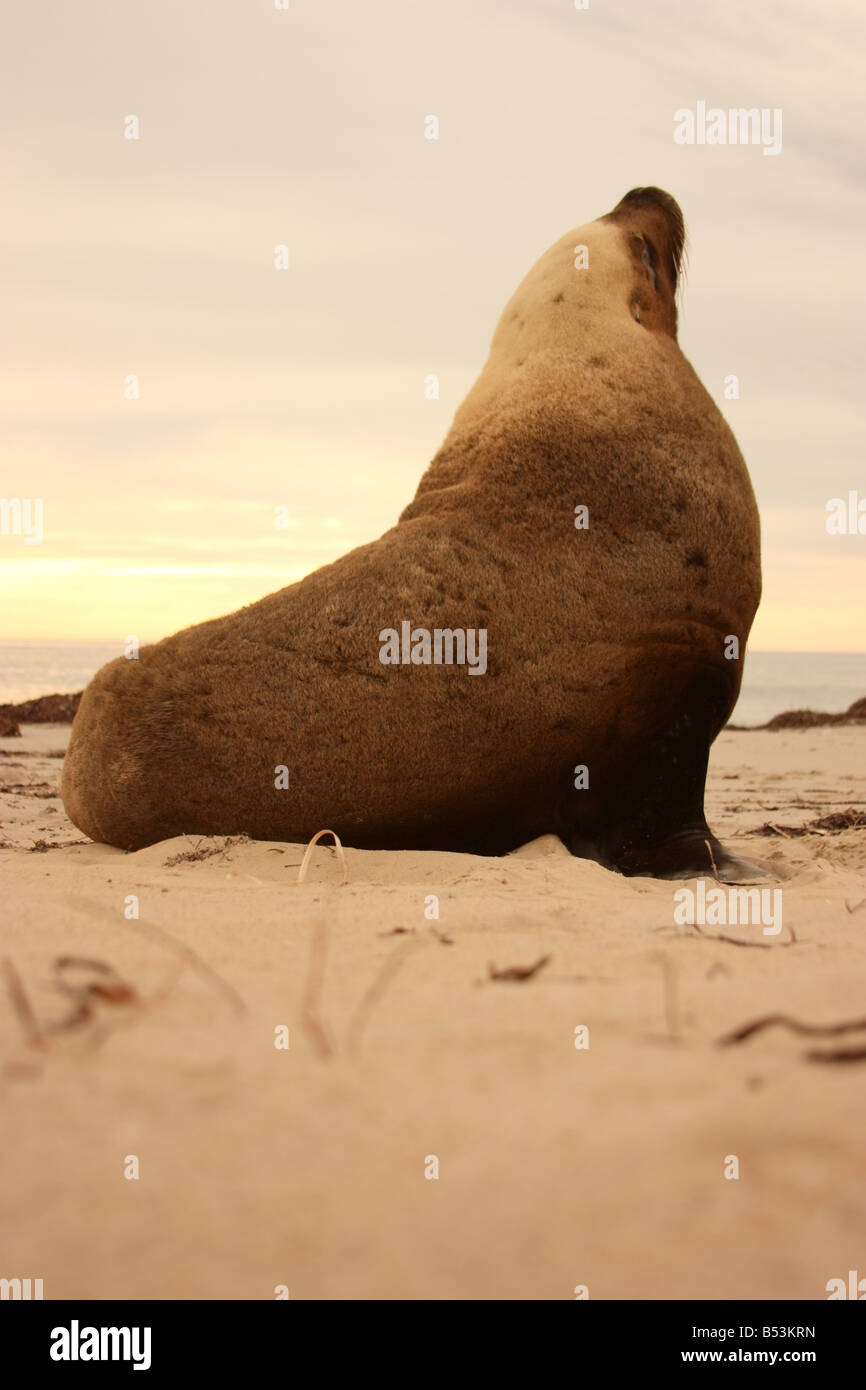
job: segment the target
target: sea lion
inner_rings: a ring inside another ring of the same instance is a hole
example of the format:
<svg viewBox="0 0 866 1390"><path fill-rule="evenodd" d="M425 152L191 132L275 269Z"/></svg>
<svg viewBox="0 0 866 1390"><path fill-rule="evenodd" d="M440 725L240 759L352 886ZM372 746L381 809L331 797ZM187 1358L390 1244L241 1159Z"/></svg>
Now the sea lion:
<svg viewBox="0 0 866 1390"><path fill-rule="evenodd" d="M631 190L611 212L563 236L542 256L507 303L480 376L395 528L304 579L228 616L191 627L104 667L86 690L74 723L63 776L63 798L72 821L92 838L131 850L177 834L248 834L255 838L304 841L327 826L349 845L373 848L421 848L501 854L545 832L622 873L677 877L710 871L732 881L750 869L725 851L705 825L703 799L708 750L736 703L746 641L760 595L759 522L748 473L732 433L676 343L676 294L684 243L683 215L671 195L653 187ZM431 657L436 633L486 633L486 670Z"/></svg>

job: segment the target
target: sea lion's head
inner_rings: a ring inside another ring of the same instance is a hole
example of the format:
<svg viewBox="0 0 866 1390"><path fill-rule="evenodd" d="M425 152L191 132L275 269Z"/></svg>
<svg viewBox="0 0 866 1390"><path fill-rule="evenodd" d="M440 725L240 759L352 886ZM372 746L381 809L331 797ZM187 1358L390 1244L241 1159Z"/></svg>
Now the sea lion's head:
<svg viewBox="0 0 866 1390"><path fill-rule="evenodd" d="M488 390L499 389L502 370L527 371L531 363L546 363L544 370L549 374L551 357L586 371L600 354L608 361L618 355L623 362L646 337L677 340L677 292L685 245L684 218L673 196L652 186L633 189L608 213L569 232L545 252L518 287L505 308L492 341L490 365L500 376L482 382L474 403L482 404Z"/></svg>
<svg viewBox="0 0 866 1390"><path fill-rule="evenodd" d="M600 223L614 226L622 235L630 257L633 271L629 305L635 320L649 329L661 330L676 338L677 322L676 296L685 247L685 231L682 213L675 199L668 193L654 186L631 189L611 212L599 219Z"/></svg>

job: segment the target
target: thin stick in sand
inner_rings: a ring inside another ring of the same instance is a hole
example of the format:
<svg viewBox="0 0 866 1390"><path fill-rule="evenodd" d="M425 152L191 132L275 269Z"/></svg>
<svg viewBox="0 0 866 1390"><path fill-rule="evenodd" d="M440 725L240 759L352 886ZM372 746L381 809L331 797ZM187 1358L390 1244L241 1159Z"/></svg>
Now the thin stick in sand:
<svg viewBox="0 0 866 1390"><path fill-rule="evenodd" d="M346 1048L355 1048L359 1045L362 1033L373 1009L389 984L410 954L424 944L422 940L416 938L403 943L391 952L356 1007L350 1019L346 1033Z"/></svg>
<svg viewBox="0 0 866 1390"><path fill-rule="evenodd" d="M324 919L314 927L311 941L309 962L302 1006L302 1026L321 1057L328 1058L335 1056L335 1049L320 1015L320 1002L324 979L328 939L328 923ZM336 833L328 829L323 829L315 834L307 845L301 861L295 887L303 884L314 847L323 836L332 835L341 870L341 887L347 880L345 856L341 842Z"/></svg>
<svg viewBox="0 0 866 1390"><path fill-rule="evenodd" d="M843 1048L828 1050L812 1049L806 1052L805 1056L807 1060L824 1062L839 1063L855 1062L866 1060L866 1046L856 1048Z"/></svg>
<svg viewBox="0 0 866 1390"><path fill-rule="evenodd" d="M2 968L13 1009L19 1020L28 1043L33 1047L44 1048L45 1042L25 989L18 973L10 958L4 957L2 961Z"/></svg>
<svg viewBox="0 0 866 1390"><path fill-rule="evenodd" d="M320 1016L319 1007L324 978L327 949L328 923L323 919L313 928L308 969L302 1006L302 1025L322 1058L329 1058L335 1055L335 1050Z"/></svg>
<svg viewBox="0 0 866 1390"><path fill-rule="evenodd" d="M171 949L202 976L208 979L227 1000L236 1012L244 1013L248 1010L243 999L234 987L199 955L194 949L174 936L165 929L154 924L134 919L131 923L135 928L153 936Z"/></svg>
<svg viewBox="0 0 866 1390"><path fill-rule="evenodd" d="M782 947L789 947L798 943L793 927L788 927L789 936L787 940L774 944L767 942L760 942L737 938L721 933L709 935L701 930L697 923L689 923L703 940L722 942L740 947L772 950Z"/></svg>
<svg viewBox="0 0 866 1390"><path fill-rule="evenodd" d="M859 1019L832 1024L808 1024L783 1014L765 1015L746 1024L717 1040L719 1047L741 1042L758 1032L772 1026L782 1026L797 1034L811 1036L833 1036L866 1029L866 1017Z"/></svg>
<svg viewBox="0 0 866 1390"><path fill-rule="evenodd" d="M679 1041L679 1020L677 1003L676 974L673 962L664 954L661 958L663 981L664 1009L667 1026L672 1040Z"/></svg>

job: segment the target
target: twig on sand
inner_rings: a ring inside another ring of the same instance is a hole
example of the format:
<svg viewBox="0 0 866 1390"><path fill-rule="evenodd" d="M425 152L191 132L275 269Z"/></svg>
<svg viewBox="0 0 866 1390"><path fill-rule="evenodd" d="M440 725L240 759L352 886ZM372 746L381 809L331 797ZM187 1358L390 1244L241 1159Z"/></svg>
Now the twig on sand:
<svg viewBox="0 0 866 1390"><path fill-rule="evenodd" d="M211 966L191 947L163 928L153 923L132 919L132 924L137 929L155 937L172 950L203 977L209 980L226 999L237 1013L245 1013L248 1009L243 999L230 983Z"/></svg>
<svg viewBox="0 0 866 1390"><path fill-rule="evenodd" d="M173 962L172 972L154 992L147 996L136 994L128 1002L136 1004L136 1008L127 1010L119 1017L113 1018L110 1027L101 1018L91 1018L92 1026L89 1039L89 1046L94 1049L100 1046L120 1030L133 1026L140 1020L142 1013L151 1009L165 1000L170 994L187 967L185 961ZM115 998L112 1002L122 1002Z"/></svg>
<svg viewBox="0 0 866 1390"><path fill-rule="evenodd" d="M719 1047L741 1042L758 1032L773 1026L782 1026L799 1035L814 1036L834 1036L866 1029L866 1018L831 1024L807 1024L782 1013L763 1016L744 1025L717 1040Z"/></svg>
<svg viewBox="0 0 866 1390"><path fill-rule="evenodd" d="M2 968L7 988L14 1011L17 1015L28 1043L33 1047L44 1048L45 1042L25 989L17 970L8 956L2 959Z"/></svg>
<svg viewBox="0 0 866 1390"><path fill-rule="evenodd" d="M320 1017L319 1006L323 983L327 953L327 940L328 924L324 918L313 927L308 969L302 1005L302 1025L321 1056L326 1057L334 1056L335 1050Z"/></svg>
<svg viewBox="0 0 866 1390"><path fill-rule="evenodd" d="M507 967L499 970L492 963L488 963L488 975L490 980L522 982L531 978L536 974L553 958L549 954L541 957L531 965Z"/></svg>
<svg viewBox="0 0 866 1390"><path fill-rule="evenodd" d="M110 964L93 958L63 955L55 958L54 967L57 988L72 998L73 1002L70 1012L62 1019L47 1026L47 1031L54 1033L69 1031L93 1020L95 999L114 1005L140 1002L136 989L124 981ZM71 983L65 977L63 972L69 968L99 974L103 979Z"/></svg>
<svg viewBox="0 0 866 1390"><path fill-rule="evenodd" d="M702 931L698 923L689 923L703 939L710 941L717 941L741 947L764 949L772 950L797 944L797 940L793 927L788 927L789 936L787 940L775 944L767 942L755 941L732 937L722 933L709 935Z"/></svg>
<svg viewBox="0 0 866 1390"><path fill-rule="evenodd" d="M316 833L309 842L304 853L299 870L297 881L293 886L297 886L303 883L314 846L320 840L322 836L329 835L333 836L334 844L341 868L341 886L347 882L347 875L344 850L341 842L335 831L324 829Z"/></svg>
<svg viewBox="0 0 866 1390"><path fill-rule="evenodd" d="M676 988L676 976L673 964L665 954L661 958L665 1018L671 1039L679 1040L679 1023Z"/></svg>
<svg viewBox="0 0 866 1390"><path fill-rule="evenodd" d="M345 1042L347 1048L357 1048L360 1042L361 1036L374 1007L408 956L424 943L416 938L403 943L390 952L382 967L360 999L348 1023Z"/></svg>
<svg viewBox="0 0 866 1390"><path fill-rule="evenodd" d="M707 848L709 856L712 866L715 879L718 883L719 879L718 869L713 854L711 844L709 839L705 839L704 842Z"/></svg>
<svg viewBox="0 0 866 1390"><path fill-rule="evenodd" d="M108 963L94 958L64 955L56 958L54 964L58 987L67 993L76 994L85 989L88 993L111 1003L122 1003L131 1002L137 998L137 991L122 979L114 967ZM61 972L69 968L94 971L103 976L103 980L93 981L84 986L70 985L63 977Z"/></svg>
<svg viewBox="0 0 866 1390"><path fill-rule="evenodd" d="M813 1061L845 1063L855 1061L866 1060L866 1047L843 1048L828 1050L811 1049L805 1055L807 1059Z"/></svg>

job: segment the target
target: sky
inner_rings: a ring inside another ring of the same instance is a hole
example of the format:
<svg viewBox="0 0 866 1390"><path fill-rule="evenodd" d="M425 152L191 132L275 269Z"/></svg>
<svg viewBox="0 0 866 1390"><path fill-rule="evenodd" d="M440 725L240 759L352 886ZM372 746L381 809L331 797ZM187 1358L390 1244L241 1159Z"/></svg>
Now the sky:
<svg viewBox="0 0 866 1390"><path fill-rule="evenodd" d="M393 526L482 365L501 309L536 258L565 232L609 211L631 186L654 183L674 193L686 216L690 252L680 314L680 345L734 430L749 467L762 517L764 596L751 638L754 650L866 651L866 534L828 535L827 501L866 494L863 437L864 24L859 1L730 3L543 0L317 0L134 0L8 7L4 21L3 174L7 211L0 228L5 328L0 376L0 498L43 499L43 541L0 533L0 639L153 639L255 601ZM674 111L697 105L782 110L782 152L765 156L760 146L676 144ZM274 268L275 246L288 246L288 270ZM438 376L440 399L425 398L425 377ZM729 375L739 378L739 400L723 397ZM128 115L139 118L139 139L123 136ZM439 118L439 139L424 138L428 115ZM140 398L125 399L126 379L135 375Z"/></svg>

